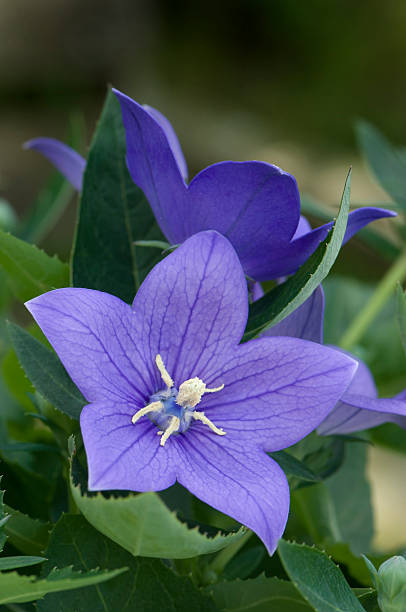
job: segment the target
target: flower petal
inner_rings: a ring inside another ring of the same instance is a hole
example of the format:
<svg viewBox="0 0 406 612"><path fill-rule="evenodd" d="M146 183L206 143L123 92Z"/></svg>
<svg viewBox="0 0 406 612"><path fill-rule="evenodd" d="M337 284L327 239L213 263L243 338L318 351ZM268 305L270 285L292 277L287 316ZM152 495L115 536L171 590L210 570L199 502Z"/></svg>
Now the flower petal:
<svg viewBox="0 0 406 612"><path fill-rule="evenodd" d="M386 422L398 422L398 418L406 418L406 401L401 394L394 398L377 398L377 392L373 378L368 368L362 361L358 361L359 367L350 385L341 400L318 428L318 433L322 435L346 434L371 428Z"/></svg>
<svg viewBox="0 0 406 612"><path fill-rule="evenodd" d="M291 239L298 225L300 212L300 198L295 178L276 166L255 161L239 162L226 161L210 166L202 171L193 179L188 188L189 204L186 234L190 235L202 230L215 229L228 238L236 250L246 273L256 279L256 269L264 251L273 252Z"/></svg>
<svg viewBox="0 0 406 612"><path fill-rule="evenodd" d="M342 401L339 402L334 410L320 426L317 431L320 435L346 434L368 429L387 422L398 422L398 417L405 419L406 415L406 401L403 401L390 398L371 398L361 395L346 393Z"/></svg>
<svg viewBox="0 0 406 612"><path fill-rule="evenodd" d="M248 303L247 286L241 265L235 252L228 240L216 232L210 231L193 236L155 267L143 283L134 300L133 307L143 324L141 349L146 363L150 363L156 378L156 391L162 386L158 371L154 364L156 355L160 354L167 369L177 385L196 375L207 383L206 370L216 369L217 354L234 349L242 337L248 316Z"/></svg>
<svg viewBox="0 0 406 612"><path fill-rule="evenodd" d="M329 222L307 233L302 234L299 238L294 238L290 243L279 247L274 251L264 250L262 254L262 260L258 262L255 274L251 274L256 280L263 281L287 275L295 272L308 258L315 250L322 240L324 240L333 224L333 222ZM386 217L392 217L397 215L393 211L372 207L365 207L355 210L349 214L347 227L343 242L344 244L355 234L366 225L373 221ZM299 224L299 234L304 229L304 223L301 227Z"/></svg>
<svg viewBox="0 0 406 612"><path fill-rule="evenodd" d="M138 318L129 306L116 297L99 291L77 288L67 288L52 291L30 300L26 305L55 350L72 379L89 402L110 398L114 400L129 399L140 407L144 405L153 388L140 347Z"/></svg>
<svg viewBox="0 0 406 612"><path fill-rule="evenodd" d="M158 110L148 105L142 105L157 122L158 122L165 133L173 154L177 163L182 176L186 181L188 177L187 165L177 136L169 120Z"/></svg>
<svg viewBox="0 0 406 612"><path fill-rule="evenodd" d="M290 336L303 339L308 340L322 344L323 340L324 298L324 293L320 285L304 303L279 323L268 329L260 335L263 337Z"/></svg>
<svg viewBox="0 0 406 612"><path fill-rule="evenodd" d="M157 428L147 417L133 425L131 419L137 409L127 403L108 401L86 405L81 414L80 423L88 461L89 473L89 490L101 490L118 489L136 491L154 491L166 488L174 484L176 477L176 465L179 461L177 456L178 445L168 443L161 448Z"/></svg>
<svg viewBox="0 0 406 612"><path fill-rule="evenodd" d="M200 499L252 529L263 541L271 555L274 551L285 527L289 509L289 489L285 475L276 463L262 452L241 440L229 439L225 436L220 439L210 432L200 431L192 435L182 435L182 446L184 453L182 465L178 469L178 481Z"/></svg>
<svg viewBox="0 0 406 612"><path fill-rule="evenodd" d="M86 164L86 160L69 146L53 138L36 138L24 143L24 148L38 151L54 165L73 186L76 190L81 191L84 171Z"/></svg>
<svg viewBox="0 0 406 612"><path fill-rule="evenodd" d="M203 397L199 406L218 427L223 427L228 437L240 438L249 442L253 440L266 451L280 450L298 441L319 425L333 408L351 381L357 366L357 362L339 351L300 339L283 337L257 339L239 346L233 351L218 358L215 384L224 383L224 389L220 392ZM211 373L207 371L207 381L212 384Z"/></svg>
<svg viewBox="0 0 406 612"><path fill-rule="evenodd" d="M163 232L173 245L183 241L185 237L182 231L183 224L187 215L186 186L171 144L168 139L168 134L150 112L130 98L118 91L113 89L121 105L127 145L127 163L129 171L133 180L143 191Z"/></svg>

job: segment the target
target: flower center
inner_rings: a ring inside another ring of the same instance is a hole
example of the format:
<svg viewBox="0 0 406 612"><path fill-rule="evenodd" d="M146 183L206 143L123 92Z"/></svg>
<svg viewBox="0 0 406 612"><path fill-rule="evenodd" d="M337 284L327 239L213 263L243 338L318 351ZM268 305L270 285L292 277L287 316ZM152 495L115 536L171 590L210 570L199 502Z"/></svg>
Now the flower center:
<svg viewBox="0 0 406 612"><path fill-rule="evenodd" d="M174 382L165 367L161 355L157 354L155 361L166 388L152 395L149 404L136 412L132 418L133 425L146 414L159 428L158 435L162 436L159 445L164 446L169 437L175 433L183 433L188 429L193 419L197 420L208 426L216 435L225 435L225 431L221 428L216 427L212 421L205 416L204 412L195 411L195 407L199 404L203 394L221 391L225 385L215 388L207 388L205 383L198 377L186 380L179 386L179 390L174 386Z"/></svg>

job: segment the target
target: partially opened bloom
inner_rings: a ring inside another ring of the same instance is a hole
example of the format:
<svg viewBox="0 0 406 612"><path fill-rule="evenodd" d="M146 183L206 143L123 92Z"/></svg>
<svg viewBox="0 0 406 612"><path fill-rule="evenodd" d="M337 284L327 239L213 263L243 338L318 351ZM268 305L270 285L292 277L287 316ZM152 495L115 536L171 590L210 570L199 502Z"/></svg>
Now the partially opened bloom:
<svg viewBox="0 0 406 612"><path fill-rule="evenodd" d="M392 398L378 398L376 387L371 373L368 368L361 360L357 359L359 366L349 386L334 409L318 428L318 433L325 435L334 434L346 434L374 427L383 423L392 422L406 428L406 390ZM322 344L323 338L324 294L320 285L300 307L278 324L264 332L263 336L271 337L284 335L311 340ZM345 353L355 359L350 353Z"/></svg>
<svg viewBox="0 0 406 612"><path fill-rule="evenodd" d="M81 413L81 427L89 464L89 489L94 490L123 489L137 491L156 491L170 486L177 480L199 498L254 530L272 553L284 529L289 509L289 490L283 471L264 451L275 451L293 444L318 426L335 404L353 376L356 366L352 359L332 349L294 338L263 338L239 345L247 321L248 301L245 277L237 256L229 242L217 232L209 231L193 236L152 270L140 288L131 307L112 295L92 290L73 288L55 290L31 300L27 306L53 346L70 375L89 403Z"/></svg>
<svg viewBox="0 0 406 612"><path fill-rule="evenodd" d="M169 121L156 109L140 105L127 96L115 90L121 105L127 143L127 164L133 180L143 191L163 232L171 244L180 244L192 235L203 230L215 229L228 238L236 250L246 274L259 281L273 279L295 272L323 240L332 226L332 222L312 230L304 218L300 216L300 197L295 178L274 165L257 161L234 162L226 161L206 167L187 184L187 167L178 139ZM380 208L366 207L350 212L344 243L369 222L383 217L394 216L393 212ZM54 140L36 139L26 145L40 151L63 172L60 153L54 150ZM83 169L78 165L74 180L78 184ZM67 168L71 172L71 156L67 156Z"/></svg>

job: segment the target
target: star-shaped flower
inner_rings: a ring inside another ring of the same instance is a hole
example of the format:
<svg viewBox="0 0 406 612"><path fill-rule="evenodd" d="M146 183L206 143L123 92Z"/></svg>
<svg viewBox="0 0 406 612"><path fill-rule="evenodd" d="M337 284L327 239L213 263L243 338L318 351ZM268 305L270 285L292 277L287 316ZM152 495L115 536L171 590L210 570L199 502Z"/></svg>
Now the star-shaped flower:
<svg viewBox="0 0 406 612"><path fill-rule="evenodd" d="M254 530L272 553L284 529L289 509L289 490L285 476L279 467L266 453L287 447L308 434L325 418L350 382L356 367L354 360L332 349L294 338L263 338L239 345L246 324L248 311L247 283L236 253L228 241L216 232L210 231L195 235L155 267L141 286L131 307L112 295L97 291L78 288L57 289L27 302L27 306L61 359L68 372L89 403L82 411L80 422L89 465L89 490L122 489L136 491L156 491L171 486L176 480L199 498Z"/></svg>
<svg viewBox="0 0 406 612"><path fill-rule="evenodd" d="M376 387L371 373L366 365L360 360L349 353L344 353L357 360L358 368L349 386L334 409L318 428L318 433L325 435L336 434L347 434L371 428L387 422L393 422L406 429L406 390L392 398L378 398ZM263 336L272 337L285 335L310 340L319 343L323 343L324 294L320 285L300 307L278 324L264 332Z"/></svg>
<svg viewBox="0 0 406 612"><path fill-rule="evenodd" d="M133 180L143 191L163 232L171 244L180 244L193 234L205 230L214 229L228 238L236 250L246 274L253 279L260 281L278 278L294 272L302 265L325 237L332 226L332 221L312 231L305 218L300 215L300 197L295 178L275 165L257 161L226 161L206 167L187 184L187 167L178 139L168 119L152 107L140 105L119 91L114 90L121 105L127 143L127 164ZM59 150L57 140L41 138L26 143L26 148L36 149L46 156L76 187L81 185L84 163L76 163L76 172L72 165L77 160L75 152L69 153L65 144ZM364 226L377 219L397 215L391 211L373 207L366 207L350 212L344 243Z"/></svg>

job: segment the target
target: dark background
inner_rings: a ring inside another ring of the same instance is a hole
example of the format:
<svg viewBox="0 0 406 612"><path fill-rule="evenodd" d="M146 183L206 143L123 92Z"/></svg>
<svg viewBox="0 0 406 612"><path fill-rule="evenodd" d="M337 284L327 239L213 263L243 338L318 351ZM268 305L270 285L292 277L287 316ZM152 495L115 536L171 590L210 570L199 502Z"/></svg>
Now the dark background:
<svg viewBox="0 0 406 612"><path fill-rule="evenodd" d="M21 151L23 141L41 135L66 139L71 118L83 116L88 144L109 82L141 102L156 106L169 116L180 137L192 175L206 165L222 159L261 159L275 163L296 175L300 189L331 205L338 202L349 164L354 163L353 202L381 202L385 197L368 177L358 157L353 127L356 117L365 117L377 125L397 144L406 143L405 106L406 3L397 1L309 0L209 0L205 2L185 0L0 0L0 193L22 214L30 205L49 172L49 165L35 153ZM68 227L74 214L70 212L63 226Z"/></svg>

